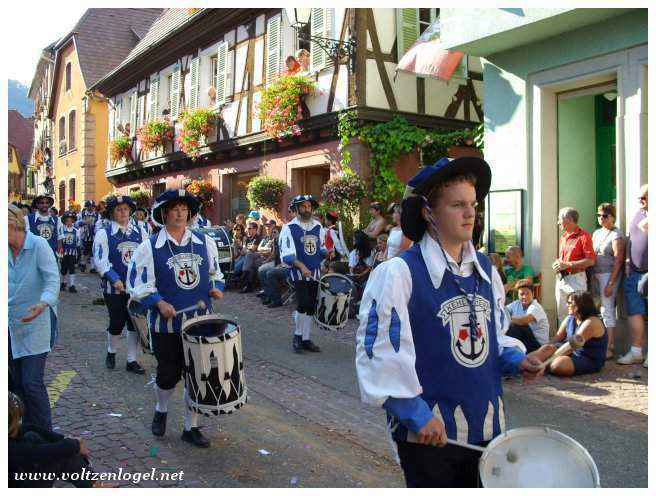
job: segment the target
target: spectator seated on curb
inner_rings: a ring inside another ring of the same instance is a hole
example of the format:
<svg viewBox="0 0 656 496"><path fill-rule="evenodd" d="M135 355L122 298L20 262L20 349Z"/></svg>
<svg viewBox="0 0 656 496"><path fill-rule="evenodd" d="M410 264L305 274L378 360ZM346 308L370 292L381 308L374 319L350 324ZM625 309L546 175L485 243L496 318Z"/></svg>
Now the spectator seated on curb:
<svg viewBox="0 0 656 496"><path fill-rule="evenodd" d="M353 234L353 241L354 249L350 252L348 261L351 277L357 285L363 290L373 265L372 249L367 234L361 230L356 230ZM360 301L358 296L357 301ZM360 296L362 291L360 291Z"/></svg>
<svg viewBox="0 0 656 496"><path fill-rule="evenodd" d="M273 239L271 233L274 226L275 228L275 220L273 224L267 223L266 228L266 232L264 236L260 236L258 232L258 226L256 222L250 222L248 225L248 232L249 238L246 243L246 252L243 267L243 271L245 275L245 285L241 291L243 293L252 292L257 282L258 269L263 263L272 261L272 257L273 253L272 249Z"/></svg>
<svg viewBox="0 0 656 496"><path fill-rule="evenodd" d="M506 278L505 273L503 269L503 262L499 254L497 253L490 253L488 256L494 266L496 267L501 279L505 286L506 280Z"/></svg>
<svg viewBox="0 0 656 496"><path fill-rule="evenodd" d="M387 259L387 249L388 233L381 233L377 239L377 244L372 257L373 259L373 264L372 269L376 267Z"/></svg>
<svg viewBox="0 0 656 496"><path fill-rule="evenodd" d="M506 307L511 317L511 323L506 335L520 340L527 347L527 352L531 352L536 350L541 346L547 344L549 340L549 324L547 316L544 310L538 301L534 297L534 293L533 286L528 279L523 279L515 286L518 292L518 299L514 301Z"/></svg>
<svg viewBox="0 0 656 496"><path fill-rule="evenodd" d="M262 298L262 303L270 308L275 308L283 305L282 298L282 289L288 276L289 271L289 267L281 262L279 242L279 231L274 228L271 232L273 253L272 251L273 260L260 266L258 270L258 276L263 290L261 294L257 294Z"/></svg>
<svg viewBox="0 0 656 496"><path fill-rule="evenodd" d="M15 394L9 391L8 406L8 486L25 488L52 487L56 480L43 480L45 474L53 474L56 478L69 481L78 488L109 487L90 480L93 472L88 458L91 454L82 439L66 438L62 435L49 430L29 424L22 424L24 412L24 406L22 400ZM20 481L19 474L26 479ZM41 476L40 480L35 477L37 474ZM73 474L77 474L74 479L70 478ZM82 477L83 468L86 474Z"/></svg>
<svg viewBox="0 0 656 496"><path fill-rule="evenodd" d="M558 331L550 343L544 345L530 354L543 362L558 350L559 346L569 350L564 356L560 356L554 359L549 366L549 370L552 374L560 376L572 376L599 372L605 364L608 335L605 327L600 319L591 294L587 292L574 292L567 296L568 315L563 321ZM583 347L573 351L567 341L575 334L583 338L584 342Z"/></svg>
<svg viewBox="0 0 656 496"><path fill-rule="evenodd" d="M506 280L504 284L504 288L507 293L518 289L518 285L521 281L526 280L530 283L534 282L535 273L532 267L523 263L523 252L519 246L511 246L507 248L505 255L505 265L502 267L505 274Z"/></svg>

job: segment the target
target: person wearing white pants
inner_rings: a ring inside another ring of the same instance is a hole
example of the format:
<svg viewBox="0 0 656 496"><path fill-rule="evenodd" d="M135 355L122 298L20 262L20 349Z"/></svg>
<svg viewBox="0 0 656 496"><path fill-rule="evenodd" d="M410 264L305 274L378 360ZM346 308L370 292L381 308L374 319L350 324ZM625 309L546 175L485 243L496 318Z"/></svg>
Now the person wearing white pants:
<svg viewBox="0 0 656 496"><path fill-rule="evenodd" d="M608 331L608 346L606 358L612 358L614 354L614 335L616 324L616 298L621 278L625 249L625 241L622 235L615 226L615 207L609 203L602 203L597 209L597 218L601 228L596 230L592 236L596 259L596 263L594 267L594 275L596 286L596 290L600 297L602 319Z"/></svg>

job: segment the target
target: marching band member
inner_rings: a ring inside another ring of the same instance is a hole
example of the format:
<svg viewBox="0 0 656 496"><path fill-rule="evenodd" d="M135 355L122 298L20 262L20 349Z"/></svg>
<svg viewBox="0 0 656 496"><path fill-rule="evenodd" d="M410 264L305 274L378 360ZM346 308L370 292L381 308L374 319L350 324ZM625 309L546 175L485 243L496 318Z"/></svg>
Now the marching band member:
<svg viewBox="0 0 656 496"><path fill-rule="evenodd" d="M164 192L157 198L152 211L153 220L164 227L139 246L133 258L128 280L128 292L148 308L148 322L154 354L157 360L156 393L156 403L151 433L159 437L165 434L169 399L182 376L185 363L181 330L183 322L190 318L212 312L210 298L222 298L225 285L220 267L216 244L208 235L193 233L188 224L199 210L199 202L195 196L183 189L177 190L172 189ZM198 414L187 407L185 411L182 440L199 447L210 447L210 441L198 430ZM196 309L179 315L177 311L194 305L201 300L205 303L205 310ZM184 401L188 405L189 399L185 388Z"/></svg>
<svg viewBox="0 0 656 496"><path fill-rule="evenodd" d="M326 224L325 246L331 260L343 260L348 258L349 253L344 241L340 236L340 234L336 228L338 220L338 212L330 211L325 214Z"/></svg>
<svg viewBox="0 0 656 496"><path fill-rule="evenodd" d="M292 344L294 352L300 353L304 350L318 353L321 349L311 341L310 336L317 297L321 261L326 255L324 239L325 232L319 222L312 217L313 209L319 205L312 195L298 195L291 200L290 209L296 215L290 222L284 225L280 233L279 241L282 261L291 267L290 276L293 282L298 303L293 340Z"/></svg>
<svg viewBox="0 0 656 496"><path fill-rule="evenodd" d="M147 232L149 237L152 233L152 228L148 222L149 214L148 209L141 207L137 207L133 215L133 219L136 224L141 227Z"/></svg>
<svg viewBox="0 0 656 496"><path fill-rule="evenodd" d="M75 286L75 268L78 252L81 246L81 242L79 230L72 224L77 217L74 212L65 212L61 218L63 225L58 238L58 250L63 255L61 266L61 275L65 277L61 284L60 290L64 291L68 285L70 293L77 293Z"/></svg>
<svg viewBox="0 0 656 496"><path fill-rule="evenodd" d="M58 238L61 229L61 225L58 217L51 214L50 209L54 204L54 198L47 195L38 195L32 202L32 208L33 212L29 214L25 217L26 229L34 234L42 237L47 240L54 253L57 254L57 248Z"/></svg>
<svg viewBox="0 0 656 496"><path fill-rule="evenodd" d="M93 241L95 233L95 226L100 216L96 210L95 205L93 200L86 200L84 203L84 207L79 214L77 225L82 245L82 250L80 268L82 272L86 272L86 267L89 266L92 268L93 246Z"/></svg>
<svg viewBox="0 0 656 496"><path fill-rule="evenodd" d="M130 216L135 208L134 201L128 196L112 196L107 199L104 215L110 219L109 224L96 232L93 246L94 264L100 276L103 295L109 314L109 319L106 363L107 369L114 369L116 349L125 326L128 331L127 337L128 343L126 371L141 375L146 373L137 360L138 335L128 314L127 305L129 297L126 291L127 274L132 255L142 241L147 240L147 233L130 221Z"/></svg>
<svg viewBox="0 0 656 496"><path fill-rule="evenodd" d="M192 220L192 221L189 227L193 230L196 229L203 228L207 228L211 227L211 225L210 221L206 218L199 212Z"/></svg>
<svg viewBox="0 0 656 496"><path fill-rule="evenodd" d="M472 241L476 205L487 196L492 179L489 165L480 158L464 157L452 161L446 158L422 169L408 183L401 216L403 233L417 244L379 266L372 273L362 299L356 342L356 366L362 401L386 409L388 426L395 444L408 487L475 487L478 483L478 452L452 445L445 446L447 438L483 446L505 429L502 395L501 374L522 372L529 377L544 372L538 359L525 356L525 348L518 340L505 336L509 320L504 310L505 291L499 275L487 257L475 251Z"/></svg>

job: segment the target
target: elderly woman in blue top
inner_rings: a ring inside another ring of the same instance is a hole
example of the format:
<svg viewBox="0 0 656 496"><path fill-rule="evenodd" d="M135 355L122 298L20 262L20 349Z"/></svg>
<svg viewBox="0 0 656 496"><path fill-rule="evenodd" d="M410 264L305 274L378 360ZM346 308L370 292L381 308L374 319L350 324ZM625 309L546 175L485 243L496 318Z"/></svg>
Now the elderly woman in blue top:
<svg viewBox="0 0 656 496"><path fill-rule="evenodd" d="M166 191L156 199L152 213L154 221L164 226L159 232L140 245L134 255L128 279L128 292L148 308L147 318L154 354L157 360L156 391L156 402L152 428L153 435L160 437L165 435L169 399L184 370L184 354L180 328L186 320L212 311L210 298L221 298L225 287L216 244L208 235L192 231L187 225L200 208L198 199L184 189ZM198 414L185 407L183 440L199 447L207 447L211 444L198 429ZM198 309L177 314L178 310L195 306L201 299L205 304L205 310ZM188 397L185 390L184 398L186 403Z"/></svg>
<svg viewBox="0 0 656 496"><path fill-rule="evenodd" d="M476 206L488 194L491 178L489 166L482 159L465 157L454 160L443 159L421 171L410 180L403 203L401 220L403 233L417 244L398 256L381 264L372 272L361 303L360 324L357 334L356 365L362 400L385 409L408 487L476 487L478 480L477 464L480 453L452 445L445 446L447 438L482 445L486 444L505 429L502 395L501 374L523 372L528 375L543 373L540 360L525 355L525 348L518 340L504 336L509 320L504 308L505 292L499 275L487 257L475 251L472 241Z"/></svg>
<svg viewBox="0 0 656 496"><path fill-rule="evenodd" d="M16 392L24 401L26 408L26 422L51 430L51 413L48 395L44 382L44 372L47 355L51 350L56 337L56 309L58 301L60 279L57 263L53 252L44 238L25 231L25 222L22 210L10 204L8 224L8 243L9 247L8 260L8 290L9 368Z"/></svg>
<svg viewBox="0 0 656 496"><path fill-rule="evenodd" d="M146 231L131 220L131 215L136 207L133 200L128 196L112 196L107 199L104 215L107 219L111 219L107 226L96 231L93 245L94 265L100 276L103 295L108 311L109 317L106 363L107 368L114 369L116 352L124 327L128 329L127 339L128 343L126 371L141 375L146 372L137 361L138 334L129 316L127 308L129 297L126 291L127 274L132 255L139 245L148 238Z"/></svg>
<svg viewBox="0 0 656 496"><path fill-rule="evenodd" d="M321 349L311 341L310 336L317 296L321 262L327 254L325 247L325 231L320 224L312 215L313 209L319 205L311 195L298 195L291 200L290 210L296 214L295 218L283 226L279 238L280 253L283 263L291 266L290 277L293 282L298 303L294 334L292 345L294 352L300 353L304 350L318 353Z"/></svg>
<svg viewBox="0 0 656 496"><path fill-rule="evenodd" d="M58 248L57 244L59 235L61 230L61 224L58 217L51 214L50 210L54 203L54 198L47 195L38 195L32 202L32 208L33 212L25 216L26 229L36 235L45 238L54 253L56 253Z"/></svg>

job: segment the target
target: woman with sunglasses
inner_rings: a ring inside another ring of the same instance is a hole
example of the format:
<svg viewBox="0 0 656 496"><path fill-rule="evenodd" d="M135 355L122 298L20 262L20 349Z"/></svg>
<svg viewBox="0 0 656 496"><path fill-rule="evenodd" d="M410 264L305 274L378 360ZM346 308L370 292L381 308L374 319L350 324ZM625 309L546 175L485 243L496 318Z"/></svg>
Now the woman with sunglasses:
<svg viewBox="0 0 656 496"><path fill-rule="evenodd" d="M614 335L616 324L616 296L621 280L625 249L625 241L623 236L615 225L616 213L615 206L607 202L598 206L597 219L601 228L596 230L592 236L594 250L596 254L596 263L593 267L594 283L601 299L601 313L604 324L608 332L608 346L606 357L608 359L614 357Z"/></svg>

